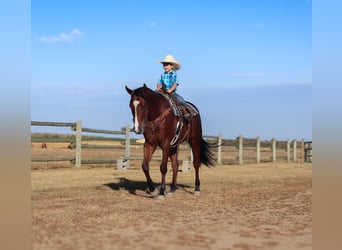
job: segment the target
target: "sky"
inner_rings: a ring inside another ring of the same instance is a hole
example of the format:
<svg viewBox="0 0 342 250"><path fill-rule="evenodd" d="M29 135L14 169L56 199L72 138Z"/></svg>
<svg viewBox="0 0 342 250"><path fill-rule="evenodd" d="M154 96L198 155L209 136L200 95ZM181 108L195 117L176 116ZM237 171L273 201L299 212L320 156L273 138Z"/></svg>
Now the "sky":
<svg viewBox="0 0 342 250"><path fill-rule="evenodd" d="M81 119L83 127L101 129L118 130L128 124L133 126L129 103L129 96L125 90L125 85L133 89L146 84L153 90L163 69L158 60L171 53L183 65L177 73L180 84L177 91L187 100L195 104L200 110L204 135L221 135L227 139L234 139L240 135L247 138L259 137L263 140L275 139L280 140L312 140L312 41L311 0L241 0L183 1L129 0L75 1L59 0L51 1L31 0L31 121L74 122ZM47 131L64 132L64 128L32 127L32 132Z"/></svg>

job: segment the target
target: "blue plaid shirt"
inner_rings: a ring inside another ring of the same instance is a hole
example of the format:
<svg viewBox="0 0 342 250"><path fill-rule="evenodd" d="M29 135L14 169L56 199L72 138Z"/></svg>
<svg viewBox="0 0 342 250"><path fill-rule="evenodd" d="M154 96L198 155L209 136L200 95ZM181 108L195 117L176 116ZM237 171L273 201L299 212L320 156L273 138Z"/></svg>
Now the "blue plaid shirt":
<svg viewBox="0 0 342 250"><path fill-rule="evenodd" d="M178 81L177 76L175 72L176 71L171 71L168 73L164 72L161 76L158 82L158 83L163 84L163 82L166 86L166 89L170 89L174 83L177 83L177 85L179 84ZM175 90L176 92L176 89Z"/></svg>

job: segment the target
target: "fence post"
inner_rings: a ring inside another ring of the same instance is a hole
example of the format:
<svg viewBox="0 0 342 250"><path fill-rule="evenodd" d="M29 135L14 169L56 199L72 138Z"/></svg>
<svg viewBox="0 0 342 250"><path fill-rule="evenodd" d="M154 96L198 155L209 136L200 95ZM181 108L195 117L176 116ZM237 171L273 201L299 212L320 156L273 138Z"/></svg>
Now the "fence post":
<svg viewBox="0 0 342 250"><path fill-rule="evenodd" d="M220 133L218 136L218 165L222 165L222 136Z"/></svg>
<svg viewBox="0 0 342 250"><path fill-rule="evenodd" d="M256 152L257 150L256 155L256 159L257 163L260 163L260 137L257 137L256 140Z"/></svg>
<svg viewBox="0 0 342 250"><path fill-rule="evenodd" d="M243 138L241 134L239 137L239 164L242 165L243 163Z"/></svg>
<svg viewBox="0 0 342 250"><path fill-rule="evenodd" d="M130 125L126 125L125 130L125 157L127 161L126 167L128 168L129 166L130 160L129 162L130 152Z"/></svg>
<svg viewBox="0 0 342 250"><path fill-rule="evenodd" d="M305 158L304 151L304 140L302 137L301 142L301 162L304 163L304 156Z"/></svg>
<svg viewBox="0 0 342 250"><path fill-rule="evenodd" d="M76 148L75 163L75 167L81 168L81 156L82 138L81 132L82 130L82 123L81 121L77 121L76 124Z"/></svg>
<svg viewBox="0 0 342 250"><path fill-rule="evenodd" d="M276 162L276 141L273 137L271 141L272 141L272 156L273 162Z"/></svg>
<svg viewBox="0 0 342 250"><path fill-rule="evenodd" d="M304 155L305 162L312 162L312 141L309 141L304 143L305 147L304 145L305 149L305 157Z"/></svg>
<svg viewBox="0 0 342 250"><path fill-rule="evenodd" d="M291 148L290 145L290 141L288 138L287 143L287 161L290 162L290 152Z"/></svg>
<svg viewBox="0 0 342 250"><path fill-rule="evenodd" d="M297 162L297 142L295 138L293 141L293 161L296 162Z"/></svg>

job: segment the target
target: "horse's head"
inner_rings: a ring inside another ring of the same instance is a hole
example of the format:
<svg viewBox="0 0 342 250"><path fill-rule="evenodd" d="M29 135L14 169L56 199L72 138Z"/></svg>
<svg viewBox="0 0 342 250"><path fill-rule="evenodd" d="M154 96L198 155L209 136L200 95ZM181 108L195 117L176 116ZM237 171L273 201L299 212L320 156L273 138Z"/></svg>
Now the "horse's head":
<svg viewBox="0 0 342 250"><path fill-rule="evenodd" d="M140 134L144 132L146 121L147 123L147 117L148 113L146 101L142 94L143 94L145 88L147 88L145 84L143 84L145 85L141 88L134 90L129 89L126 85L126 90L130 95L131 97L129 105L130 108L133 116L134 129L135 133Z"/></svg>

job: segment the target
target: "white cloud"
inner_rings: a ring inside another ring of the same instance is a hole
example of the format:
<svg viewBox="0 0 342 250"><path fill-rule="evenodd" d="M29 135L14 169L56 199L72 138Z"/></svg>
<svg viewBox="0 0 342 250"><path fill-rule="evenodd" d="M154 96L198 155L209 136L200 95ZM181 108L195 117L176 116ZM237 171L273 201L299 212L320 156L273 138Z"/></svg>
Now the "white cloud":
<svg viewBox="0 0 342 250"><path fill-rule="evenodd" d="M83 33L78 29L73 29L71 32L67 33L61 33L58 35L47 36L43 35L44 36L39 36L35 39L39 42L44 43L55 43L68 42L72 42L77 39L83 36Z"/></svg>
<svg viewBox="0 0 342 250"><path fill-rule="evenodd" d="M149 24L149 28L150 27L152 28L156 26L156 23L153 21L152 20Z"/></svg>

